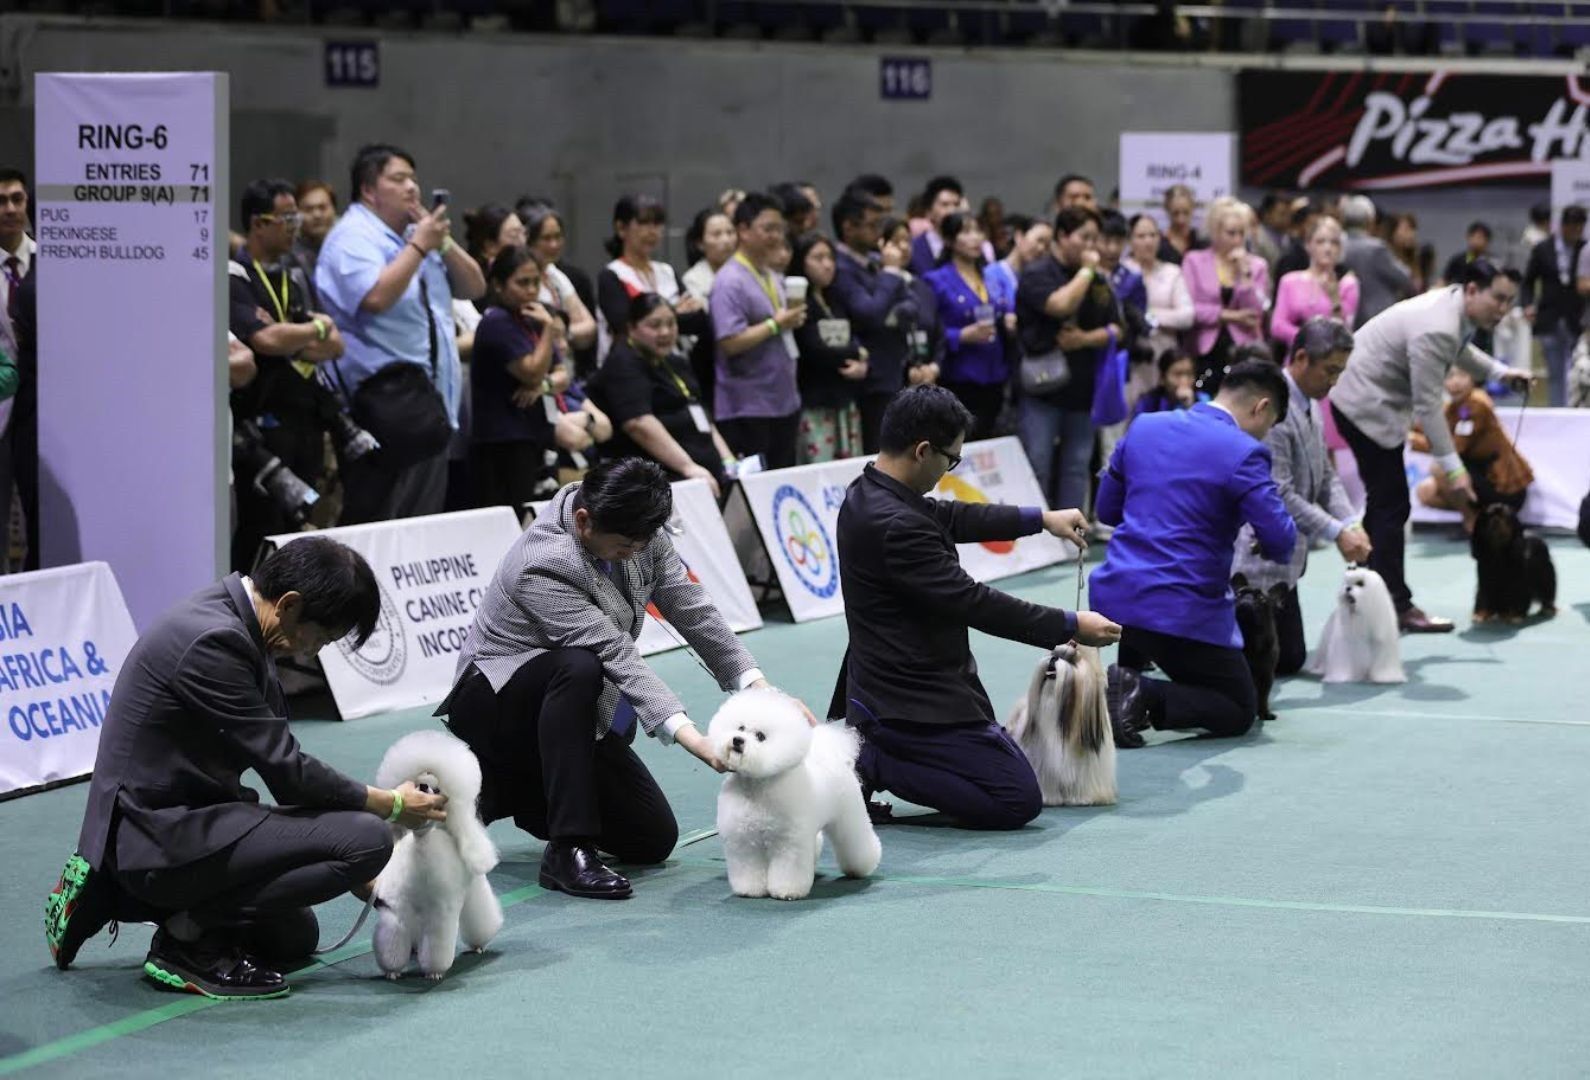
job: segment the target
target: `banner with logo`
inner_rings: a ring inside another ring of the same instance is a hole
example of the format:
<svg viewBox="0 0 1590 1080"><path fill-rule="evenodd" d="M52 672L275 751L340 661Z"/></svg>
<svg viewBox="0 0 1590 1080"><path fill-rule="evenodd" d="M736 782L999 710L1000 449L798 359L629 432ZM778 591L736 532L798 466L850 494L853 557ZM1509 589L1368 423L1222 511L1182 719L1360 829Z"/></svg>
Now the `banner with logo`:
<svg viewBox="0 0 1590 1080"><path fill-rule="evenodd" d="M0 761L0 797L91 773L100 733L117 675L137 637L121 592L107 562L89 563L0 577L0 687L6 718Z"/></svg>
<svg viewBox="0 0 1590 1080"><path fill-rule="evenodd" d="M335 539L363 555L373 569L381 592L381 614L376 630L363 646L355 651L348 641L337 642L318 655L340 712L345 719L436 703L445 698L453 683L458 656L482 598L500 562L521 531L516 518L508 507L491 508L269 537L268 542L277 547L309 535Z"/></svg>
<svg viewBox="0 0 1590 1080"><path fill-rule="evenodd" d="M1241 177L1245 184L1266 188L1389 190L1496 182L1545 184L1555 158L1581 158L1590 136L1590 82L1575 75L1517 75L1461 72L1309 71L1251 69L1239 72L1238 95L1241 136Z"/></svg>
<svg viewBox="0 0 1590 1080"><path fill-rule="evenodd" d="M1193 191L1195 202L1195 223L1201 223L1204 211L1214 199L1232 194L1235 136L1228 132L1122 132L1119 139L1119 175L1120 209L1129 217L1138 212L1150 213L1164 229L1167 223L1163 207L1165 193L1173 186L1182 185Z"/></svg>
<svg viewBox="0 0 1590 1080"><path fill-rule="evenodd" d="M848 486L859 475L869 459L853 458L756 474L740 481L773 563L783 592L796 622L843 613L837 548L837 516ZM962 465L942 481L933 496L966 502L1045 506L1031 467L1016 437L1007 437L965 444ZM962 564L975 580L986 581L1013 575L1062 561L1072 552L1070 546L1044 533L1014 541L958 545Z"/></svg>

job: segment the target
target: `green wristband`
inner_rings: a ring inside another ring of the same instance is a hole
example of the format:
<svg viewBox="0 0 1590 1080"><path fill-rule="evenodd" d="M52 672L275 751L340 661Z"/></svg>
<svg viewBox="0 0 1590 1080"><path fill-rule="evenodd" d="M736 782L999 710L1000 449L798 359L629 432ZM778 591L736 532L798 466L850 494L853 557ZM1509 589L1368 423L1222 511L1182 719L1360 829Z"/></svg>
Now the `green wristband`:
<svg viewBox="0 0 1590 1080"><path fill-rule="evenodd" d="M775 318L768 318L765 324L769 331L771 336L779 336L781 330Z"/></svg>
<svg viewBox="0 0 1590 1080"><path fill-rule="evenodd" d="M392 789L393 801L393 808L385 820L390 823L396 823L403 813L405 808L405 802L400 790Z"/></svg>

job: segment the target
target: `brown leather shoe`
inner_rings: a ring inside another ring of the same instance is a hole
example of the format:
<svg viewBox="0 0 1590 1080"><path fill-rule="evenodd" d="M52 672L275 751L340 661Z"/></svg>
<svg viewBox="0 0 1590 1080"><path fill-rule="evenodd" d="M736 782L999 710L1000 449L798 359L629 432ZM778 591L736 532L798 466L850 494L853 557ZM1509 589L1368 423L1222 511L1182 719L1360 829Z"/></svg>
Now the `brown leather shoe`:
<svg viewBox="0 0 1590 1080"><path fill-rule="evenodd" d="M1442 633L1454 631L1455 625L1450 619L1429 616L1417 607L1412 607L1399 615L1399 627L1402 632L1411 633Z"/></svg>

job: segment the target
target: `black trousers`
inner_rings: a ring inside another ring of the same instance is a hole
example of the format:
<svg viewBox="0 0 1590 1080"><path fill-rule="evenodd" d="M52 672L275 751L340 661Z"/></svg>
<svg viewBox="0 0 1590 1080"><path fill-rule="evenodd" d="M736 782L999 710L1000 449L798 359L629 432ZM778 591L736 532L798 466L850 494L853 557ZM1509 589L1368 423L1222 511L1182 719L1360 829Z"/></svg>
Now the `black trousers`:
<svg viewBox="0 0 1590 1080"><path fill-rule="evenodd" d="M944 386L952 391L966 408L972 413L974 421L972 428L965 437L967 442L994 437L996 423L1005 404L1005 384L986 384L963 382L944 382Z"/></svg>
<svg viewBox="0 0 1590 1080"><path fill-rule="evenodd" d="M1019 829L1042 811L1042 794L1030 763L1011 738L999 726L988 723L950 725L864 718L849 722L861 732L864 742L856 768L863 785L872 791L886 791L914 803L940 811L968 828L993 830Z"/></svg>
<svg viewBox="0 0 1590 1080"><path fill-rule="evenodd" d="M893 399L895 392L864 392L858 400L862 417L863 445L865 453L874 454L880 450L882 419L888 405Z"/></svg>
<svg viewBox="0 0 1590 1080"><path fill-rule="evenodd" d="M1307 650L1297 589L1293 587L1287 590L1276 616L1276 623L1279 642L1279 657L1276 670L1278 675L1293 675L1301 670L1306 660Z"/></svg>
<svg viewBox="0 0 1590 1080"><path fill-rule="evenodd" d="M479 442L471 444L469 451L469 467L476 503L482 507L504 505L513 509L516 518L522 515L525 504L535 499L538 483L546 473L545 450L540 442L530 441L510 442Z"/></svg>
<svg viewBox="0 0 1590 1080"><path fill-rule="evenodd" d="M1354 455L1366 492L1366 503L1363 524L1373 546L1368 566L1384 578L1399 615L1413 607L1411 592L1405 580L1405 529L1411 510L1409 491L1401 443L1394 449L1384 448L1370 439L1332 404L1332 408L1338 429Z"/></svg>
<svg viewBox="0 0 1590 1080"><path fill-rule="evenodd" d="M297 531L298 525L273 500L253 489L253 474L247 474L234 457L234 488L237 501L238 517L232 543L232 570L247 573L253 569L261 542L266 536ZM261 429L266 446L291 471L307 484L319 490L324 471L324 436L322 427L313 416L281 416L279 425Z"/></svg>
<svg viewBox="0 0 1590 1080"><path fill-rule="evenodd" d="M1122 632L1119 666L1140 671L1145 659L1153 662L1170 680L1144 678L1142 684L1149 706L1148 715L1154 728L1162 730L1204 730L1216 736L1241 736L1250 730L1257 715L1257 695L1248 666L1240 649L1218 646L1127 625Z"/></svg>
<svg viewBox="0 0 1590 1080"><path fill-rule="evenodd" d="M473 670L451 699L448 726L476 752L486 778L481 813L490 817L511 816L519 827L541 839L593 844L628 863L660 864L677 843L678 825L665 796L626 739L610 732L600 740L593 738L604 673L598 655L587 649L556 649L527 661L496 694L483 674Z"/></svg>
<svg viewBox="0 0 1590 1080"><path fill-rule="evenodd" d="M764 467L768 469L789 468L797 463L800 415L798 411L785 417L762 417L742 418L720 421L717 426L724 439L737 456L742 458L756 454L762 455Z"/></svg>
<svg viewBox="0 0 1590 1080"><path fill-rule="evenodd" d="M136 901L161 912L187 911L201 927L221 933L268 961L307 957L317 945L318 925L310 908L373 880L385 866L393 851L393 839L387 823L367 812L280 808L234 844L196 862L179 867L141 871L117 871L119 888Z"/></svg>
<svg viewBox="0 0 1590 1080"><path fill-rule="evenodd" d="M383 462L380 450L368 454L356 461L340 460L344 492L342 512L339 521L341 525L360 524L441 513L445 507L449 464L448 452L444 450L433 457L413 465L393 466Z"/></svg>

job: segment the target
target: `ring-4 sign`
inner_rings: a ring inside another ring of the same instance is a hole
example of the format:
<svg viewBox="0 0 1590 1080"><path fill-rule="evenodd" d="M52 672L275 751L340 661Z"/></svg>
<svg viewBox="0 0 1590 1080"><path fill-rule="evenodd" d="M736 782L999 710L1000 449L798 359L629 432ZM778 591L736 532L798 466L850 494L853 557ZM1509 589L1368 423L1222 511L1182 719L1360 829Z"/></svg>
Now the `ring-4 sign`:
<svg viewBox="0 0 1590 1080"><path fill-rule="evenodd" d="M835 548L818 514L802 492L793 485L783 484L775 491L772 502L772 515L778 548L802 585L817 598L826 599L834 595L840 583Z"/></svg>

